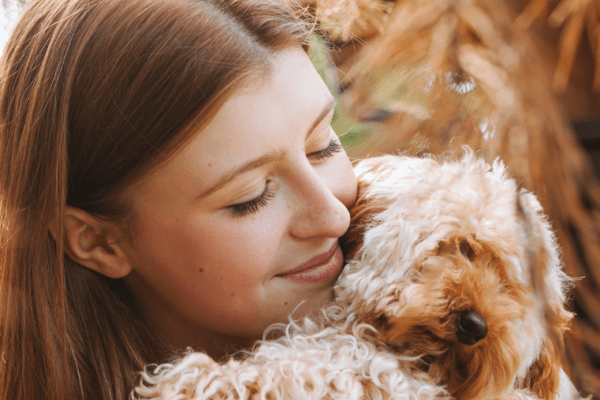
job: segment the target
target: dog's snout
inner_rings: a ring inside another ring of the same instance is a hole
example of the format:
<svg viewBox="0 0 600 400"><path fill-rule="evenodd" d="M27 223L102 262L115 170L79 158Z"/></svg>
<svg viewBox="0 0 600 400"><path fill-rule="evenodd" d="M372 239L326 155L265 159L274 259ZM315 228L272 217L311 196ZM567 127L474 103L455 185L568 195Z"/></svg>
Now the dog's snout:
<svg viewBox="0 0 600 400"><path fill-rule="evenodd" d="M460 342L468 345L472 345L480 341L486 337L488 330L487 323L481 314L475 310L463 310L458 313L457 329L456 333L457 337Z"/></svg>

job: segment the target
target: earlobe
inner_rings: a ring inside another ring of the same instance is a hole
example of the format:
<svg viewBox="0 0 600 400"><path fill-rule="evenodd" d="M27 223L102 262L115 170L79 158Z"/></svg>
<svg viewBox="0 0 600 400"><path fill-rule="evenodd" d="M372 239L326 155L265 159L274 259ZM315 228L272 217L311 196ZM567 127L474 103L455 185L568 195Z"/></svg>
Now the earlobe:
<svg viewBox="0 0 600 400"><path fill-rule="evenodd" d="M131 263L121 244L115 227L112 223L100 220L80 209L73 207L67 207L65 213L64 229L65 251L69 257L81 265L97 272L110 278L117 279L126 276L131 270Z"/></svg>

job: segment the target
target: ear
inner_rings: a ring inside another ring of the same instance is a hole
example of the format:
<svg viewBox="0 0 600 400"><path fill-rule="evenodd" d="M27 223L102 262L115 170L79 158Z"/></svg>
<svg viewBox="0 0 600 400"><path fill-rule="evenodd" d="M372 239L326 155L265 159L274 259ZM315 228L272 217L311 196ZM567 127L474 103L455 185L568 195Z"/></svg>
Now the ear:
<svg viewBox="0 0 600 400"><path fill-rule="evenodd" d="M565 333L569 330L568 326L573 316L574 315L565 309L560 300L556 300L555 304L552 304L552 312L556 315L552 318L547 320L547 327L548 337L542 345L539 357L530 367L520 386L532 390L538 399L555 400L560 384L561 358L563 351Z"/></svg>
<svg viewBox="0 0 600 400"><path fill-rule="evenodd" d="M542 347L540 356L532 365L529 369L523 383L518 386L530 389L535 394L537 398L545 400L555 400L559 388L560 358L551 342L545 342Z"/></svg>
<svg viewBox="0 0 600 400"><path fill-rule="evenodd" d="M64 229L65 251L71 259L83 266L110 278L117 279L126 276L132 269L131 263L122 246L122 231L112 222L101 220L78 208L72 207L67 207L65 213Z"/></svg>

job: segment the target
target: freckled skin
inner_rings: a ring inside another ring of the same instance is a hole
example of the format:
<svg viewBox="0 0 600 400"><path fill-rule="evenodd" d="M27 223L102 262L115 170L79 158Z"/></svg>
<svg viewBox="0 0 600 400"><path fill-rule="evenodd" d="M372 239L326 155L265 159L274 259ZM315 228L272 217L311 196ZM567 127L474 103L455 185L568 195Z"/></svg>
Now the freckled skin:
<svg viewBox="0 0 600 400"><path fill-rule="evenodd" d="M331 108L332 97L303 50L294 48L283 51L274 57L271 77L234 94L206 127L166 164L142 179L125 194L134 206L139 225L134 244L123 245L133 270L124 279L143 318L168 342L181 349L191 346L215 357L222 356L224 350L261 337L265 328L273 323L287 321L290 313L299 318L330 300L336 276L319 283L298 283L281 276L288 271L329 250L350 225L348 209L356 200L356 181L351 164L343 151L318 159L311 155L329 148L336 137L330 126L333 110L308 134L311 127L323 112ZM238 175L223 187L203 198L197 197L233 169L271 153L283 155L276 160ZM232 214L232 206L249 202L261 196L267 189L273 194L252 212L240 216Z"/></svg>

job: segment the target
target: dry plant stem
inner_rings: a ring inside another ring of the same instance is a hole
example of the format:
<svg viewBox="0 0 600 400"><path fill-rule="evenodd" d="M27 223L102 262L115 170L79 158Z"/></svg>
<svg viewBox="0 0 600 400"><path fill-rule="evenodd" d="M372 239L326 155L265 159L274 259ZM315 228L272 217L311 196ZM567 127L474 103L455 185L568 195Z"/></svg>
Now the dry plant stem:
<svg viewBox="0 0 600 400"><path fill-rule="evenodd" d="M334 0L322 0L316 3L315 12L318 21L322 28L329 33L330 39L336 42L347 42L353 39L360 38L368 38L379 32L387 16L388 7L381 1L363 0L357 0L346 2L341 2Z"/></svg>
<svg viewBox="0 0 600 400"><path fill-rule="evenodd" d="M590 40L590 43L595 43L595 48L592 48L592 51L595 56L595 60L596 60L595 64L593 86L593 90L596 92L600 92L600 25L596 20L593 32L591 35L596 40ZM594 7L594 15L597 16L598 9Z"/></svg>
<svg viewBox="0 0 600 400"><path fill-rule="evenodd" d="M584 17L583 13L575 13L568 21L563 31L560 43L560 51L559 58L554 76L552 85L555 91L560 92L564 92L568 83L568 79L571 73L577 49L582 35L584 24Z"/></svg>
<svg viewBox="0 0 600 400"><path fill-rule="evenodd" d="M596 92L600 91L600 64L598 42L599 26L597 17L600 6L600 0L562 0L552 11L547 20L548 25L557 29L561 27L560 52L553 80L553 89L558 93L565 93L584 29L586 30L592 53L595 58L595 67L593 88ZM525 8L515 21L515 28L519 31L523 31L531 26L536 19L545 19L547 11L556 3L549 0L530 0Z"/></svg>
<svg viewBox="0 0 600 400"><path fill-rule="evenodd" d="M547 12L549 0L530 0L527 5L523 11L515 20L515 26L517 30L523 31L530 27L533 22L541 16Z"/></svg>

